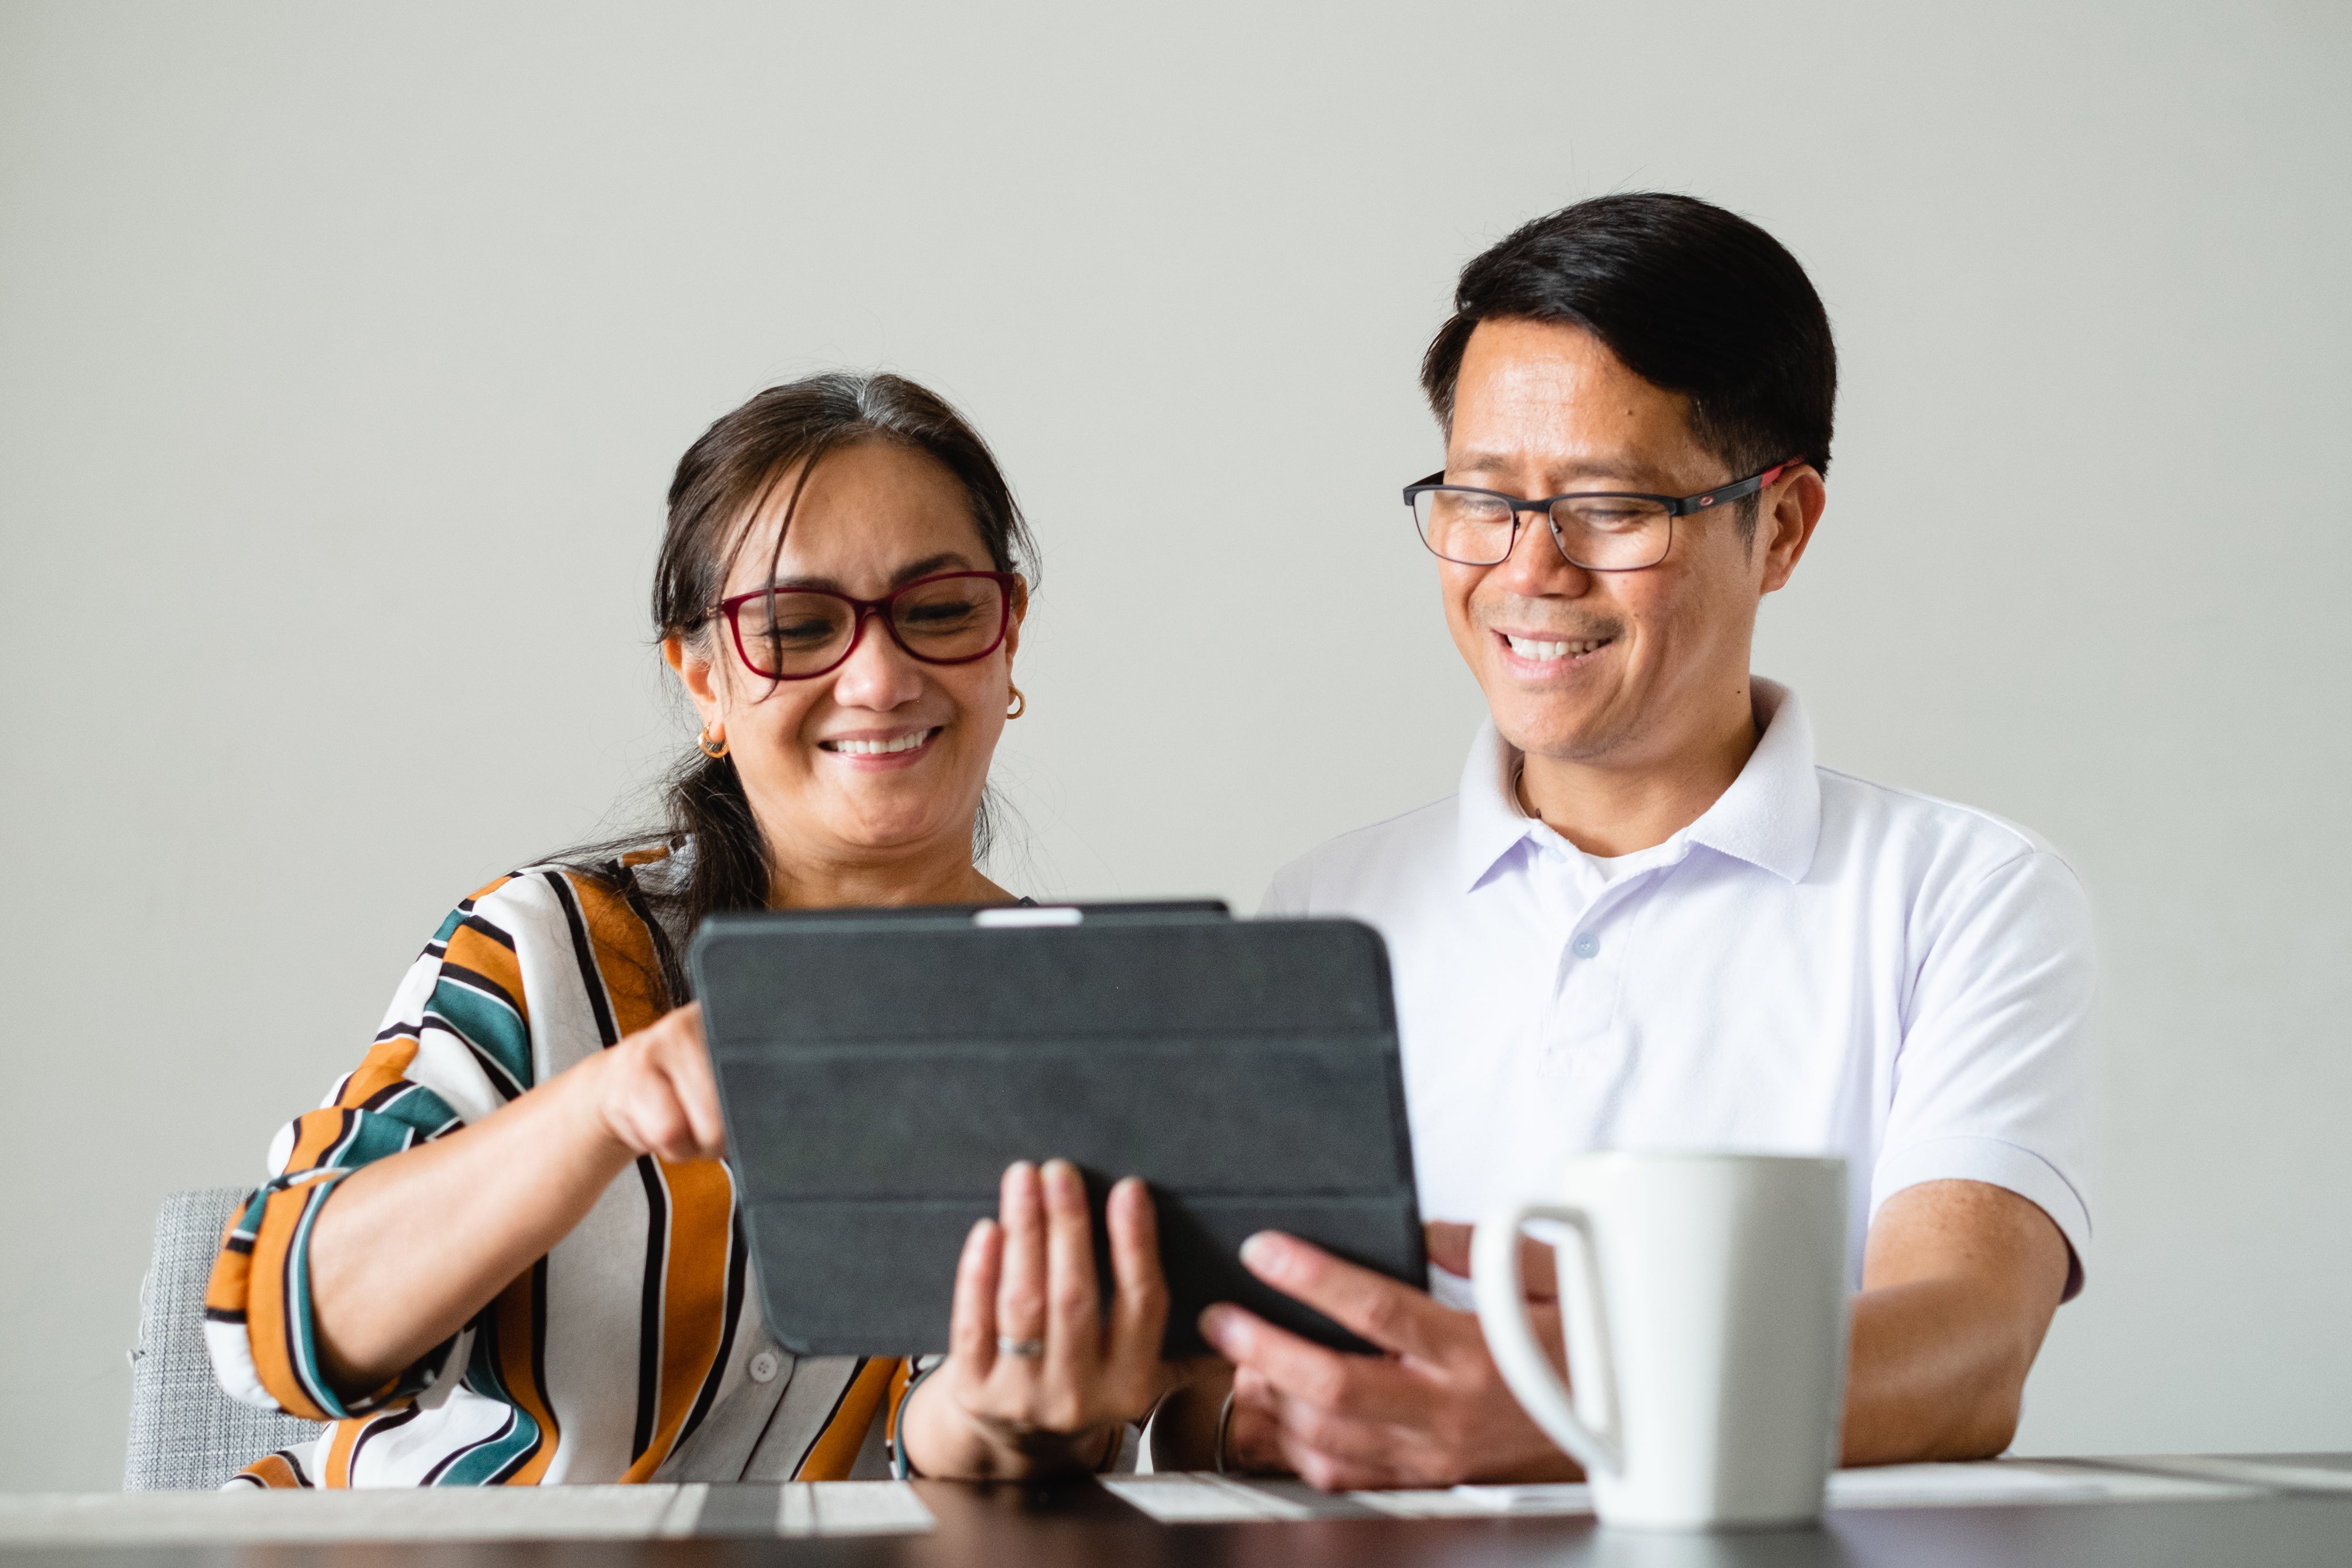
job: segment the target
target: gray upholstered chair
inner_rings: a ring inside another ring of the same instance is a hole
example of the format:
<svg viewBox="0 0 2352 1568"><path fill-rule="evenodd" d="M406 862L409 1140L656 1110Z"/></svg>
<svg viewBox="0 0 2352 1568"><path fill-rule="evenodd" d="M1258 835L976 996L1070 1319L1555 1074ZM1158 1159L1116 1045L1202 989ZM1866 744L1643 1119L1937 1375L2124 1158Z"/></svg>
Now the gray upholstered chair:
<svg viewBox="0 0 2352 1568"><path fill-rule="evenodd" d="M138 1344L131 1354L133 1385L124 1487L126 1490L217 1489L249 1462L276 1448L313 1438L324 1429L320 1425L248 1406L228 1397L215 1380L204 1333L204 1295L221 1233L247 1189L214 1188L173 1192L163 1202L156 1222L152 1260L142 1285Z"/></svg>

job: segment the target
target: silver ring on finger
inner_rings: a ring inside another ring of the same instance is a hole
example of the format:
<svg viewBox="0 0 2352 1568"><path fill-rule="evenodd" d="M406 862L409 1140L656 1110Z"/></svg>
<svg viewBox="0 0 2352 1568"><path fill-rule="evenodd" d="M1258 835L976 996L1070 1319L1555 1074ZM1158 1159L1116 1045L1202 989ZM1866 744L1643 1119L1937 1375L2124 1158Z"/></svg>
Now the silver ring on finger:
<svg viewBox="0 0 2352 1568"><path fill-rule="evenodd" d="M1007 1335L999 1334L996 1342L998 1353L1003 1355L1026 1359L1039 1358L1044 1354L1045 1346L1043 1339L1016 1339Z"/></svg>

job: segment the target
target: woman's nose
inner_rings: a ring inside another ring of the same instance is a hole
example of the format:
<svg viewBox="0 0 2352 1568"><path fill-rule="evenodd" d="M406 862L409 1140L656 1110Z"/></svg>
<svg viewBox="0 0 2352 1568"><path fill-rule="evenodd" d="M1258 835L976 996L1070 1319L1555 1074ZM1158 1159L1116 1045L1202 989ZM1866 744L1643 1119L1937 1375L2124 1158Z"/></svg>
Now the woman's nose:
<svg viewBox="0 0 2352 1568"><path fill-rule="evenodd" d="M835 700L842 706L885 712L913 699L921 690L922 679L915 661L898 645L879 614L869 613L862 623L856 645L838 671L834 686Z"/></svg>

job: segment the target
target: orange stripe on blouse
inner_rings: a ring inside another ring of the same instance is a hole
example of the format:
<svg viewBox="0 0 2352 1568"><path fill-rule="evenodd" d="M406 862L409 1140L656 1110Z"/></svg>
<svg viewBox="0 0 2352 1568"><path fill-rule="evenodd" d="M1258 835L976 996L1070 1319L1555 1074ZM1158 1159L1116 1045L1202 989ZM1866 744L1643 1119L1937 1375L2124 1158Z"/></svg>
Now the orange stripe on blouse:
<svg viewBox="0 0 2352 1568"><path fill-rule="evenodd" d="M619 1035L625 1038L652 1024L670 1009L658 956L650 932L619 892L600 879L567 874L566 880L576 895Z"/></svg>
<svg viewBox="0 0 2352 1568"><path fill-rule="evenodd" d="M244 1321L247 1312L252 1259L249 1253L226 1249L225 1232L223 1248L217 1254L207 1281L205 1301L205 1311L236 1314L237 1321ZM242 1213L241 1208L229 1221L232 1228Z"/></svg>
<svg viewBox="0 0 2352 1568"><path fill-rule="evenodd" d="M285 1166L285 1172L303 1171L316 1167L321 1159L347 1133L348 1110L339 1107L306 1113L296 1120L297 1135Z"/></svg>
<svg viewBox="0 0 2352 1568"><path fill-rule="evenodd" d="M727 1292L733 1201L731 1176L719 1161L660 1162L667 1197L669 1242L662 1299L662 1372L651 1442L622 1479L648 1479L668 1456L717 1360L729 1327ZM618 1032L623 1038L649 1027L668 1010L669 1000L651 934L623 895L595 878L568 877L579 903Z"/></svg>
<svg viewBox="0 0 2352 1568"><path fill-rule="evenodd" d="M727 1168L717 1160L661 1165L669 1201L671 1243L665 1278L662 1368L656 1430L646 1457L667 1456L717 1358L728 1327L726 1308L728 1254L731 1233L732 1186Z"/></svg>
<svg viewBox="0 0 2352 1568"><path fill-rule="evenodd" d="M245 1298L247 1334L258 1382L289 1415L320 1422L331 1418L310 1396L296 1374L288 1342L288 1305L284 1293L289 1247L299 1228L303 1209L320 1195L319 1187L307 1185L284 1189L270 1195L252 1255ZM331 1113L328 1119L340 1121L341 1113Z"/></svg>
<svg viewBox="0 0 2352 1568"><path fill-rule="evenodd" d="M512 1485L537 1485L552 1461L560 1442L560 1427L548 1397L539 1385L536 1363L534 1324L541 1273L536 1266L525 1270L502 1291L494 1305L499 1371L509 1397L539 1424L541 1435L538 1449L505 1483Z"/></svg>
<svg viewBox="0 0 2352 1568"><path fill-rule="evenodd" d="M414 1037L401 1036L377 1042L366 1054L359 1067L352 1073L338 1101L340 1107L358 1107L374 1095L402 1082L420 1047Z"/></svg>
<svg viewBox="0 0 2352 1568"><path fill-rule="evenodd" d="M271 1489L299 1489L303 1483L293 1465L281 1454L272 1453L248 1466L240 1474Z"/></svg>
<svg viewBox="0 0 2352 1568"><path fill-rule="evenodd" d="M501 988L528 1024L528 1006L519 956L513 949L478 930L462 925L447 939L444 961L484 977Z"/></svg>
<svg viewBox="0 0 2352 1568"><path fill-rule="evenodd" d="M866 1362L844 1395L834 1416L793 1479L799 1481L836 1480L847 1479L876 1417L904 1363L877 1358Z"/></svg>
<svg viewBox="0 0 2352 1568"><path fill-rule="evenodd" d="M351 1465L359 1434L369 1425L368 1418L349 1418L335 1423L331 1439L322 1464L322 1473L319 1484L324 1488L347 1489L351 1487Z"/></svg>

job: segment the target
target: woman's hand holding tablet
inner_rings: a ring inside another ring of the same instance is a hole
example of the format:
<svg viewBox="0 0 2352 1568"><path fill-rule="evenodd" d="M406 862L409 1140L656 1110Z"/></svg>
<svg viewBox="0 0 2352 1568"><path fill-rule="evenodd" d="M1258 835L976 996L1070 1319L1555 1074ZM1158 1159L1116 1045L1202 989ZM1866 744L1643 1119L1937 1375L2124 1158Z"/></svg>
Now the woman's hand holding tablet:
<svg viewBox="0 0 2352 1568"><path fill-rule="evenodd" d="M1042 1168L1019 1161L1005 1171L1000 1187L1000 1218L977 1221L962 1248L955 1283L949 1357L911 1392L902 1411L898 1442L916 1473L1007 1479L1105 1468L1116 1457L1127 1423L1141 1420L1183 1373L1160 1356L1170 1297L1160 1262L1157 1215L1146 1184L1131 1176L1112 1186L1106 1209L1113 1290L1106 1311L1097 1276L1088 1199L1082 1173L1066 1160L1050 1160Z"/></svg>

